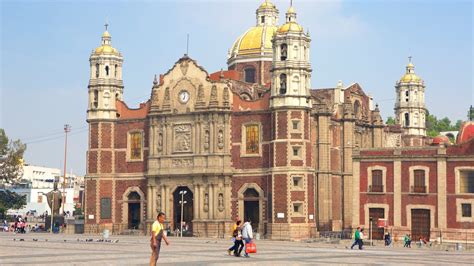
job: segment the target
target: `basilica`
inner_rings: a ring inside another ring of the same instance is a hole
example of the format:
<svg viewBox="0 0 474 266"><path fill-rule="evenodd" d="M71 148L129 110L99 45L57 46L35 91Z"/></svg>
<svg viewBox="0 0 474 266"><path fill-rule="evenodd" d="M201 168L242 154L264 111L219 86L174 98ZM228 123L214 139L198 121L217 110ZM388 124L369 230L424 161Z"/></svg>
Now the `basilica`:
<svg viewBox="0 0 474 266"><path fill-rule="evenodd" d="M360 224L363 203L354 201L360 199L359 169L353 170L353 158L362 155L360 151L423 145L427 142L425 126L424 81L415 74L411 61L406 68L406 72L395 86L396 101L395 110L397 126L385 126L375 101L356 83L347 85L337 82L334 88L314 89L311 85L312 68L310 60L311 36L298 21L295 7L290 6L285 13L285 21L279 23L279 9L269 1L265 1L257 8L255 25L240 35L230 47L227 58L228 69L210 73L186 54L175 62L167 72L155 77L148 101L133 110L123 100L124 87L122 77L123 56L112 44L108 29L103 33L101 45L90 55L87 120L89 127L89 143L87 155L86 195L85 206L86 218L85 231L91 233L110 228L115 233L136 229L146 233L159 211L166 213L170 230L175 231L186 223L186 234L207 237L222 237L228 234L230 225L237 219L250 218L254 229L260 236L270 239L302 239L316 236L318 232L351 230ZM364 165L358 160L356 166Z"/></svg>

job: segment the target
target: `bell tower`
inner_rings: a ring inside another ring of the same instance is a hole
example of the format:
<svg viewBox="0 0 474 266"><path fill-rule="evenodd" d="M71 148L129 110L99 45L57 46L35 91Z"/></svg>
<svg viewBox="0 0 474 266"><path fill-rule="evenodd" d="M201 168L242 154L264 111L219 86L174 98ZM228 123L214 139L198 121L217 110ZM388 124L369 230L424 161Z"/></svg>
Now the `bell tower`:
<svg viewBox="0 0 474 266"><path fill-rule="evenodd" d="M315 229L314 186L314 174L312 162L311 127L311 109L310 86L311 69L309 61L309 50L310 38L296 21L296 12L291 5L286 14L286 23L278 29L273 39L273 57L270 105L273 129L271 141L272 164L270 169L272 181L272 216L269 225L270 239L294 238L309 238L311 228Z"/></svg>
<svg viewBox="0 0 474 266"><path fill-rule="evenodd" d="M111 36L108 30L108 24L105 24L105 30L102 35L101 46L93 50L89 60L90 62L90 78L88 88L89 99L87 120L89 121L99 119L116 119L116 111L115 100L117 99L122 100L123 91L122 70L123 58L119 51L111 46Z"/></svg>
<svg viewBox="0 0 474 266"><path fill-rule="evenodd" d="M426 114L427 110L425 106L425 87L424 82L420 77L415 74L414 68L415 68L411 61L411 57L409 57L409 62L407 66L405 75L397 82L395 87L397 96L395 106L395 115L397 124L401 125L404 134L407 135L426 136Z"/></svg>
<svg viewBox="0 0 474 266"><path fill-rule="evenodd" d="M311 66L309 60L309 49L310 41L309 33L304 34L303 27L296 22L296 12L292 5L286 13L286 23L279 28L276 33L273 40L273 56L272 79L272 87L270 105L273 108L308 108L311 106L310 97L310 92Z"/></svg>

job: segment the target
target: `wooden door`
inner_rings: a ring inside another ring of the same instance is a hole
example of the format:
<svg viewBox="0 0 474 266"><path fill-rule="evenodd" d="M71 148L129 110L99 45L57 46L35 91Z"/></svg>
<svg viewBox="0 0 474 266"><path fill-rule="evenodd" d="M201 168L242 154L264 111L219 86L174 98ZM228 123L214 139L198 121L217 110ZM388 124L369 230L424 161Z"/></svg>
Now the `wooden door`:
<svg viewBox="0 0 474 266"><path fill-rule="evenodd" d="M412 209L411 212L412 227L411 230L412 234L411 237L412 241L419 241L420 238L425 238L428 242L430 238L430 210L424 209Z"/></svg>

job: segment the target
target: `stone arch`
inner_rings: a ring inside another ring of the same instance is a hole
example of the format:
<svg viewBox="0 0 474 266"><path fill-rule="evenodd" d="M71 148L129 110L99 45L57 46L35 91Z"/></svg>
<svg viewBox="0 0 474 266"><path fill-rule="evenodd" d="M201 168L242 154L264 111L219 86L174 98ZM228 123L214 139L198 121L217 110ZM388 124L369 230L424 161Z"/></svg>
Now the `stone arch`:
<svg viewBox="0 0 474 266"><path fill-rule="evenodd" d="M263 190L258 184L254 183L246 183L242 185L242 186L238 191L237 196L238 194L238 205L237 207L238 211L238 215L241 220L245 219L244 214L244 198L245 198L244 194L247 190L248 189L254 189L259 195L258 194L259 217L258 230L257 230L260 235L263 235L264 231L264 218L265 220L264 214L266 211L264 207L265 198L265 194Z"/></svg>
<svg viewBox="0 0 474 266"><path fill-rule="evenodd" d="M133 186L133 187L126 188L128 189L123 193L122 198L122 223L126 225L127 229L129 224L129 195L133 193L133 192L137 193L140 197L139 204L140 202L140 228L144 228L145 222L144 211L144 207L146 200L144 192L137 186Z"/></svg>

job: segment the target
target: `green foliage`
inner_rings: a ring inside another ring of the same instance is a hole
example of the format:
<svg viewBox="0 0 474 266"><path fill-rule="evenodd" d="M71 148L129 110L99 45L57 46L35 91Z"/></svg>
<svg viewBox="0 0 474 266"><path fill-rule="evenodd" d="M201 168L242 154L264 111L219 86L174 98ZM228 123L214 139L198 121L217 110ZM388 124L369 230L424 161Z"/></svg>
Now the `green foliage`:
<svg viewBox="0 0 474 266"><path fill-rule="evenodd" d="M440 132L447 131L458 131L462 122L461 120L455 121L457 122L453 125L452 126L451 121L450 119L446 117L439 120L438 120L436 116L429 114L428 114L426 118L426 121L427 135L433 137L438 136Z"/></svg>
<svg viewBox="0 0 474 266"><path fill-rule="evenodd" d="M23 169L22 165L23 161L23 155L26 149L26 145L19 140L13 141L9 140L4 130L0 128L0 181L6 184L10 184L14 183L21 178Z"/></svg>
<svg viewBox="0 0 474 266"><path fill-rule="evenodd" d="M386 125L395 125L396 123L396 122L394 118L390 116L390 117L387 118Z"/></svg>
<svg viewBox="0 0 474 266"><path fill-rule="evenodd" d="M4 190L0 191L0 211L3 211L2 215L6 210L11 209L19 209L23 208L26 204L26 195L20 195L14 192L7 190Z"/></svg>

